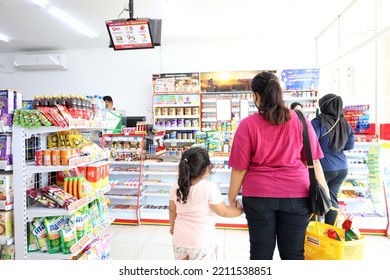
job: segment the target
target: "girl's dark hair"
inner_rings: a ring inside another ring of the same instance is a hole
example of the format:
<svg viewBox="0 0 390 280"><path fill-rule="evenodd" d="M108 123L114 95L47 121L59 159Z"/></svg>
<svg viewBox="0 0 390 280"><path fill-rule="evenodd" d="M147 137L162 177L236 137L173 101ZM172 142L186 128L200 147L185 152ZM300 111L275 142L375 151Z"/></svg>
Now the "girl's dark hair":
<svg viewBox="0 0 390 280"><path fill-rule="evenodd" d="M186 203L191 185L191 180L196 179L204 175L206 171L211 165L208 153L206 149L199 147L195 147L187 150L182 154L181 160L179 164L179 170L178 183L179 187L176 192L178 202L182 201L183 205Z"/></svg>
<svg viewBox="0 0 390 280"><path fill-rule="evenodd" d="M251 88L254 93L259 95L261 99L261 102L258 108L259 113L261 113L271 124L276 125L282 124L290 120L291 116L289 110L285 105L283 98L282 88L279 83L277 76L270 72L261 72L254 77L251 84Z"/></svg>

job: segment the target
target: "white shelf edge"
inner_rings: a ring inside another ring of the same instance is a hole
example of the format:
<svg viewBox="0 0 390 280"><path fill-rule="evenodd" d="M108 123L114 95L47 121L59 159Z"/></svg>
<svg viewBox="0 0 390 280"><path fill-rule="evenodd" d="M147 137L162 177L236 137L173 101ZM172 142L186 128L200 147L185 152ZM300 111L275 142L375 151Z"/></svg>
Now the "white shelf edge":
<svg viewBox="0 0 390 280"><path fill-rule="evenodd" d="M145 182L141 185L146 186L160 186L165 187L163 186L169 187L173 185L174 183L175 182L170 183L154 182L156 183L149 182L151 183Z"/></svg>
<svg viewBox="0 0 390 280"><path fill-rule="evenodd" d="M35 218L41 217L64 216L68 216L89 203L95 200L99 197L111 190L111 186L106 186L106 187L96 191L91 195L78 200L70 205L69 206L70 209L58 208L48 208L44 206L32 206L26 210L26 213L28 221L32 221Z"/></svg>
<svg viewBox="0 0 390 280"><path fill-rule="evenodd" d="M112 165L138 165L139 167L140 163L139 161L109 161L109 164Z"/></svg>
<svg viewBox="0 0 390 280"><path fill-rule="evenodd" d="M109 175L139 175L139 171L111 171L111 169Z"/></svg>
<svg viewBox="0 0 390 280"><path fill-rule="evenodd" d="M167 143L177 142L178 143L195 143L195 139L165 139L164 142Z"/></svg>
<svg viewBox="0 0 390 280"><path fill-rule="evenodd" d="M8 211L13 209L13 205L14 205L13 203L8 205L6 205L6 201L0 201L0 210L4 211Z"/></svg>
<svg viewBox="0 0 390 280"><path fill-rule="evenodd" d="M26 164L26 172L31 174L40 173L56 172L69 170L76 167L88 165L97 162L105 160L110 158L110 153L111 152L107 151L106 152L99 154L101 155L97 158L93 159L93 156L85 156L77 158L72 159L70 160L74 160L75 164L52 166L36 166L34 162L29 162L31 163Z"/></svg>
<svg viewBox="0 0 390 280"><path fill-rule="evenodd" d="M150 192L146 191L141 194L146 197L147 196L163 197L169 197L169 193L162 193Z"/></svg>
<svg viewBox="0 0 390 280"><path fill-rule="evenodd" d="M198 130L201 128L197 127L165 127L165 130L168 131L185 131L194 130Z"/></svg>
<svg viewBox="0 0 390 280"><path fill-rule="evenodd" d="M0 170L8 171L12 171L13 169L13 165L8 165L6 160L1 160L0 163Z"/></svg>
<svg viewBox="0 0 390 280"><path fill-rule="evenodd" d="M134 186L118 185L111 185L111 191L118 190L138 190L138 186Z"/></svg>
<svg viewBox="0 0 390 280"><path fill-rule="evenodd" d="M8 237L0 236L0 245L10 245L14 243L14 238L12 237Z"/></svg>
<svg viewBox="0 0 390 280"><path fill-rule="evenodd" d="M172 170L172 172L156 171L143 171L143 176L152 175L161 175L161 176L165 175L169 175L176 176L178 175L178 171L174 172Z"/></svg>
<svg viewBox="0 0 390 280"><path fill-rule="evenodd" d="M125 195L121 196L123 195L107 194L105 196L110 199L123 200L137 200L138 198L138 196Z"/></svg>
<svg viewBox="0 0 390 280"><path fill-rule="evenodd" d="M154 104L154 108L159 108L168 107L166 108L173 107L199 107L200 105L200 101L199 103L185 104Z"/></svg>

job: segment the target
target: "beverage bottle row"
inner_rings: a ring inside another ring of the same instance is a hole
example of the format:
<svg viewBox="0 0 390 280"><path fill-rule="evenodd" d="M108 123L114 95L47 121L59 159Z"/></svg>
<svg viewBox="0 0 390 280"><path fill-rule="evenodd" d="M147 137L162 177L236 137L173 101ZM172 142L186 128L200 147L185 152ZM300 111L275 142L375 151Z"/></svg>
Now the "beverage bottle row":
<svg viewBox="0 0 390 280"><path fill-rule="evenodd" d="M66 107L73 118L80 119L86 119L90 120L92 119L101 120L105 120L105 105L102 96L95 95L93 96L84 96L71 94L69 95L51 95L35 96L32 105L33 109L37 109L40 107L54 107L58 104Z"/></svg>

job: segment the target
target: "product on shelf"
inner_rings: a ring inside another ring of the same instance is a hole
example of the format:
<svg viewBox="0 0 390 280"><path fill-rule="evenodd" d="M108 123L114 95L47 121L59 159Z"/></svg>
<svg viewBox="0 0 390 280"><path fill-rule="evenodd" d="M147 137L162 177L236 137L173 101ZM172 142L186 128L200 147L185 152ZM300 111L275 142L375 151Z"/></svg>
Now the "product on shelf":
<svg viewBox="0 0 390 280"><path fill-rule="evenodd" d="M0 237L6 238L10 238L13 237L13 211L0 211Z"/></svg>
<svg viewBox="0 0 390 280"><path fill-rule="evenodd" d="M13 204L14 199L12 183L13 175L11 174L3 173L5 174L0 174L0 202L3 202L5 207Z"/></svg>

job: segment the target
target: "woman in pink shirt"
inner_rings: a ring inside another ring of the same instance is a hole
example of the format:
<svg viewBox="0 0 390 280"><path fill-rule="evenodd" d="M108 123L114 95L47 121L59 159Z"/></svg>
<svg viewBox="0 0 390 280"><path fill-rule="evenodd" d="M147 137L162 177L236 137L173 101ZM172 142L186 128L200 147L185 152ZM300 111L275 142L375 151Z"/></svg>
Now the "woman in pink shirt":
<svg viewBox="0 0 390 280"><path fill-rule="evenodd" d="M225 217L236 217L242 214L243 210L240 205L230 206L226 206L225 202L217 185L205 179L210 170L211 164L208 153L204 148L197 147L186 150L183 154L179 166L179 175L178 182L170 189L169 202L170 232L173 236L173 242L174 256L176 260L192 260L217 259L217 239L215 225L215 214Z"/></svg>
<svg viewBox="0 0 390 280"><path fill-rule="evenodd" d="M243 206L248 224L250 243L250 260L272 260L276 242L281 259L296 260L304 260L304 240L307 226L311 216L308 197L309 193L309 175L307 167L303 143L303 126L295 112L287 108L283 100L282 90L277 77L271 72L262 72L254 77L251 85L255 104L259 113L255 113L241 121L235 134L229 161L232 171L228 197L230 205L235 206L238 193L242 187ZM327 186L319 160L323 155L311 123L307 120L308 129L317 181L323 186L327 188Z"/></svg>

